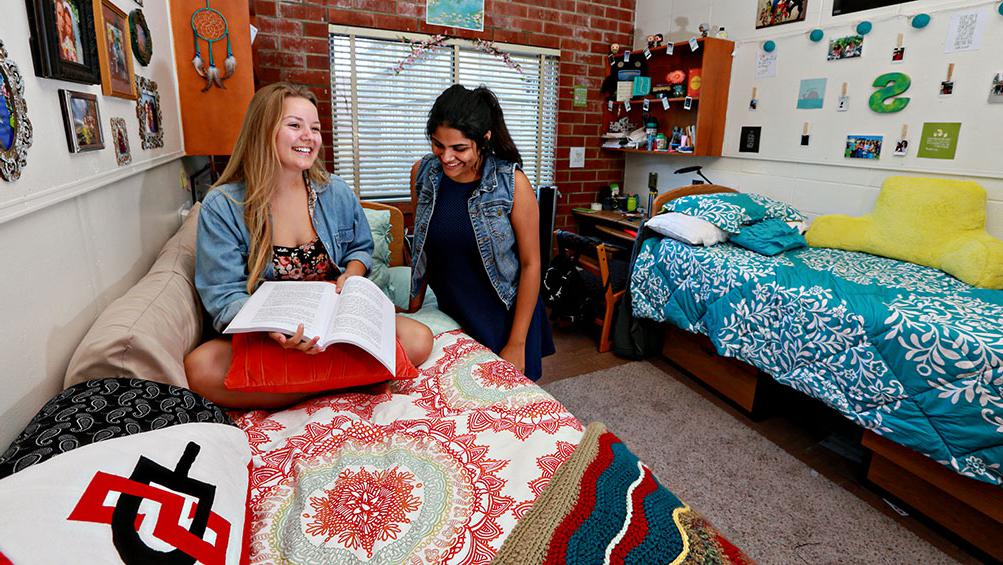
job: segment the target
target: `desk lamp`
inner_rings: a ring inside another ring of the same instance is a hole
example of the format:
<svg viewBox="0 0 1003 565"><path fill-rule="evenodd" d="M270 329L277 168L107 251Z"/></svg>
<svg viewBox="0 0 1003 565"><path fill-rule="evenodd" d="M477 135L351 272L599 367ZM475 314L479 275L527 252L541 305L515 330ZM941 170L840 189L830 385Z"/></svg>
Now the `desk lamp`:
<svg viewBox="0 0 1003 565"><path fill-rule="evenodd" d="M702 172L702 166L696 165L698 166L690 166L678 169L674 171L674 174L678 174L695 173L704 180L702 181L693 181L693 184L702 184L704 181L708 184L714 184Z"/></svg>

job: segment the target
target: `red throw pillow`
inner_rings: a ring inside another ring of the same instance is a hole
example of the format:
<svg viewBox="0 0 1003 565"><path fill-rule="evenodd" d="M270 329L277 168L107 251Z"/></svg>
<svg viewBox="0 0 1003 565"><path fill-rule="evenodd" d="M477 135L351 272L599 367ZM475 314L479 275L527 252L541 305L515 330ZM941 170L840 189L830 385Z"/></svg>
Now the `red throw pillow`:
<svg viewBox="0 0 1003 565"><path fill-rule="evenodd" d="M251 392L315 392L348 388L392 380L401 380L415 378L419 373L407 356L399 340L396 344L396 375L392 375L382 364L369 354L356 346L347 344L332 344L322 353L310 355L294 349L285 349L264 332L234 334L232 341L233 356L224 384L227 389Z"/></svg>

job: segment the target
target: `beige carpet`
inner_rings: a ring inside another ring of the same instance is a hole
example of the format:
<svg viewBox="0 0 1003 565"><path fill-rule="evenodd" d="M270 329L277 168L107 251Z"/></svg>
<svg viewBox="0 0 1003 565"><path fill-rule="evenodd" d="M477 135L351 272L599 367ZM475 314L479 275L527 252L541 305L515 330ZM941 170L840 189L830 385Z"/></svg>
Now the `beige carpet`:
<svg viewBox="0 0 1003 565"><path fill-rule="evenodd" d="M763 564L907 563L912 564L955 563L951 558L815 471L648 362L636 362L543 386L583 422L602 421L629 446L641 460L650 466L664 485L710 520L722 533L754 559Z"/></svg>

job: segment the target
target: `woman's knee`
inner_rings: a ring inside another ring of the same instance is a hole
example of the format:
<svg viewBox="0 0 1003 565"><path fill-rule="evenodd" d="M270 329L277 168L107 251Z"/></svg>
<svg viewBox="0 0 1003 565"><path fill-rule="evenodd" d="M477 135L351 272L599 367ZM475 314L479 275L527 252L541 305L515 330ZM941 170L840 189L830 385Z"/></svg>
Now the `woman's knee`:
<svg viewBox="0 0 1003 565"><path fill-rule="evenodd" d="M229 342L224 340L214 340L201 345L184 357L183 362L189 388L211 400L214 392L223 386L231 355ZM225 343L214 343L218 341L222 341Z"/></svg>
<svg viewBox="0 0 1003 565"><path fill-rule="evenodd" d="M401 343L410 361L416 366L422 364L429 356L431 352L433 344L433 336L431 331L426 325L411 319L404 317L398 317L397 322L397 336Z"/></svg>

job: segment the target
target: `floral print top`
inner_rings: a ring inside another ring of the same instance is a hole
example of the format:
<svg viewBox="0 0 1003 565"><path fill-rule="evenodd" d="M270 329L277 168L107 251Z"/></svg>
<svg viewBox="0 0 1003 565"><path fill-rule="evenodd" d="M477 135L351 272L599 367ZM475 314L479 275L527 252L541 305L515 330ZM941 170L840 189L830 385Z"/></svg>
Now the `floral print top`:
<svg viewBox="0 0 1003 565"><path fill-rule="evenodd" d="M275 280L297 280L304 281L335 280L340 274L340 270L331 260L322 242L317 238L312 241L297 247L273 246L273 263Z"/></svg>
<svg viewBox="0 0 1003 565"><path fill-rule="evenodd" d="M273 263L275 280L323 281L328 280L336 280L341 273L340 269L333 263L319 237L298 247L273 246ZM312 186L308 183L308 208L310 216L313 217L318 196Z"/></svg>

